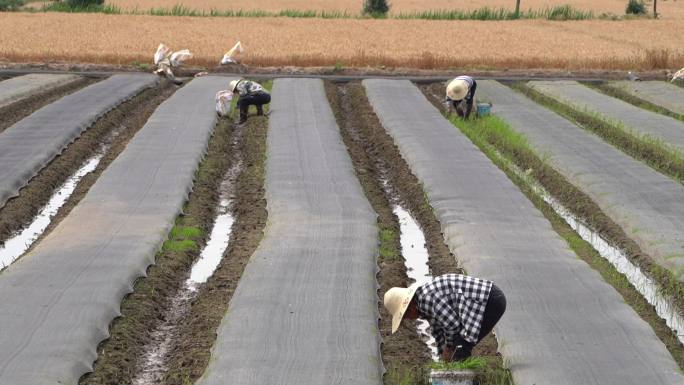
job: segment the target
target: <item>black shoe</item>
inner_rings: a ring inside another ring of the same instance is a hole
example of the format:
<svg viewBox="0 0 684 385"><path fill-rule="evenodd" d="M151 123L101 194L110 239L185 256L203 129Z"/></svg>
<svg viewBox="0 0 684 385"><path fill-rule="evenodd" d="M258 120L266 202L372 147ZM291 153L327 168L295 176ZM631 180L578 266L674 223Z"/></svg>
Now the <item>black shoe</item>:
<svg viewBox="0 0 684 385"><path fill-rule="evenodd" d="M458 345L455 349L451 359L453 361L460 361L464 360L468 358L472 355L472 346L467 344L463 344L465 345Z"/></svg>

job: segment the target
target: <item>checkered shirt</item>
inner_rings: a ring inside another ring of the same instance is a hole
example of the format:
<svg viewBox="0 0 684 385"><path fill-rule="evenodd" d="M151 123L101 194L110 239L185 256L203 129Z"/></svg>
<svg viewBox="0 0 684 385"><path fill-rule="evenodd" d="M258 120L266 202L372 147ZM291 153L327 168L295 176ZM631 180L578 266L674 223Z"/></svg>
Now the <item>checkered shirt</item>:
<svg viewBox="0 0 684 385"><path fill-rule="evenodd" d="M473 344L477 343L486 305L492 285L491 281L458 274L445 274L437 277L419 287L416 291L415 296L421 316L429 322L433 336L437 343L440 354L445 346L455 346L459 335L464 339Z"/></svg>

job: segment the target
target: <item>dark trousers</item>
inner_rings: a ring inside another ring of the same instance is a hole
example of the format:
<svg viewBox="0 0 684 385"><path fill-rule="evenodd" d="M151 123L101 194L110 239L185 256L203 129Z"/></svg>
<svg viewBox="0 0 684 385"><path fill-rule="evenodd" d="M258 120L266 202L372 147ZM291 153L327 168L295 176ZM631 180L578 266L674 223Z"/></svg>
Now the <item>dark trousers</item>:
<svg viewBox="0 0 684 385"><path fill-rule="evenodd" d="M485 309L478 339L478 343L488 335L501 318L506 309L506 299L504 293L493 283ZM459 336L454 349L452 360L461 360L470 356L472 350L475 345L467 341Z"/></svg>
<svg viewBox="0 0 684 385"><path fill-rule="evenodd" d="M261 91L255 93L242 96L238 99L237 105L240 111L240 122L243 122L247 120L248 110L249 106L254 105L256 106L258 115L263 115L263 105L270 103L271 99L270 94Z"/></svg>

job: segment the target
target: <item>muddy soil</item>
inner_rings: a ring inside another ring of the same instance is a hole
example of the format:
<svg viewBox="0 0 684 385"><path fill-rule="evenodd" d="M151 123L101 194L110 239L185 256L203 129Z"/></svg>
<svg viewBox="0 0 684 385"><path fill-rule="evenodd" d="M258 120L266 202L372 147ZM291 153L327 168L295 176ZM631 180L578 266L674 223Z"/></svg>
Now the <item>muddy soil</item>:
<svg viewBox="0 0 684 385"><path fill-rule="evenodd" d="M52 89L33 95L27 99L18 101L0 109L0 133L37 110L67 95L79 90L84 87L102 80L102 78L93 78L85 77L56 88Z"/></svg>
<svg viewBox="0 0 684 385"><path fill-rule="evenodd" d="M335 84L328 82L325 88L341 129L343 138L351 155L358 176L368 197L379 216L378 222L380 229L389 228L399 235L398 221L392 210L392 206L398 204L408 209L424 231L429 255L429 267L434 276L449 273L463 273L456 259L445 244L440 224L435 217L418 180L412 173L392 139L385 131L369 103L362 85L357 82L345 84ZM390 336L390 317L379 302L381 316L380 327L383 340L383 357L386 368L396 367L421 366L429 361L429 354L412 327ZM397 258L380 258L380 273L378 277L380 284L380 298L389 287L409 284L400 250L397 245ZM497 341L490 335L476 347L473 354L481 356L497 356ZM386 180L388 188L381 187Z"/></svg>
<svg viewBox="0 0 684 385"><path fill-rule="evenodd" d="M9 200L0 210L0 244L12 235L27 225L48 201L55 190L87 160L102 149L102 145L111 140L118 150L106 155L96 170L84 178L70 199L71 203L64 205L73 207L73 200L84 193L84 186L90 186L101 172L122 149L128 141L146 121L149 116L163 100L176 90L174 86L160 85L148 89L106 114L101 118L72 143L33 178L28 185L19 191L19 195ZM109 139L110 133L118 129L122 130L120 134ZM58 213L57 217L61 218L64 214Z"/></svg>
<svg viewBox="0 0 684 385"><path fill-rule="evenodd" d="M180 337L168 360L168 371L162 383L166 385L180 385L194 383L203 373L210 359L210 350L216 339L216 332L228 308L229 303L244 269L262 238L267 216L264 194L264 181L266 146L266 138L268 122L266 117L252 116L242 128L242 141L237 145L243 164L243 170L237 178L236 192L232 207L235 220L228 247L219 266L206 284L201 285L188 313L179 326L177 332Z"/></svg>
<svg viewBox="0 0 684 385"><path fill-rule="evenodd" d="M110 338L102 342L98 348L98 359L95 364L94 372L86 375L81 379L80 384L129 384L139 373L140 365L150 344L155 343L152 331L158 328L169 314L169 310L187 277L193 262L197 259L201 248L207 240L213 221L221 181L231 164L231 154L235 133L233 125L227 118L219 121L209 144L207 155L201 164L192 191L182 213L177 220L175 229L181 229L176 235L173 230L169 238L171 242L189 240L194 242L194 247L180 249L164 246L156 257L156 264L148 268L147 277L139 279L134 286L134 291L123 300L121 307L122 316L114 320L110 326ZM185 235L183 229L198 229Z"/></svg>

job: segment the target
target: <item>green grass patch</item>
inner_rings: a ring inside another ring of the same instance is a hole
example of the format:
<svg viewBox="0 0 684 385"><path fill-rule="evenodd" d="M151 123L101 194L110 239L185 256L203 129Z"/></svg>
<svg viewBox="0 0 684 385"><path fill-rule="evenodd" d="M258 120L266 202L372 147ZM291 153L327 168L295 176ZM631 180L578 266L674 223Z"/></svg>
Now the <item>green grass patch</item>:
<svg viewBox="0 0 684 385"><path fill-rule="evenodd" d="M461 361L448 362L440 361L432 362L427 366L431 369L438 370L471 370L475 371L484 369L487 365L487 361L481 357L470 357L466 359Z"/></svg>
<svg viewBox="0 0 684 385"><path fill-rule="evenodd" d="M604 140L631 156L643 162L658 171L684 184L684 153L661 140L647 135L641 135L626 128L620 123L609 120L602 116L567 105L551 97L545 95L533 89L524 83L515 83L510 86L538 103L568 119L575 122L581 127L596 134Z"/></svg>
<svg viewBox="0 0 684 385"><path fill-rule="evenodd" d="M170 237L173 239L196 238L200 238L204 235L203 231L199 227L191 226L173 226L175 227L171 230Z"/></svg>
<svg viewBox="0 0 684 385"><path fill-rule="evenodd" d="M682 298L684 298L684 286L668 271L644 259L635 244L624 235L619 228L609 220L591 200L566 180L533 152L524 135L513 131L506 122L493 115L481 119L465 121L454 117L449 120L490 158L521 190L551 223L554 229L567 243L570 248L583 260L600 273L604 280L616 289L630 306L650 325L668 349L680 367L684 369L684 347L673 332L657 314L655 310L631 284L624 275L619 272L588 243L583 240L533 189L528 180L520 176L514 171L513 166L526 171L527 177L534 179L567 208L596 228L607 230L601 235L623 246L634 262L658 283L661 291L676 302L676 306L682 309ZM492 381L497 381L498 375L492 374Z"/></svg>
<svg viewBox="0 0 684 385"><path fill-rule="evenodd" d="M180 253L189 251L194 250L198 250L198 246L196 242L192 240L168 240L164 242L162 250L165 252L176 252Z"/></svg>
<svg viewBox="0 0 684 385"><path fill-rule="evenodd" d="M603 83L598 84L589 82L585 82L584 85L615 98L620 99L637 107L677 119L684 122L684 115L679 114L640 98L619 88Z"/></svg>
<svg viewBox="0 0 684 385"><path fill-rule="evenodd" d="M399 257L399 253L395 246L397 244L399 237L396 232L389 228L379 228L379 241L380 239L379 254L382 259L394 259Z"/></svg>

